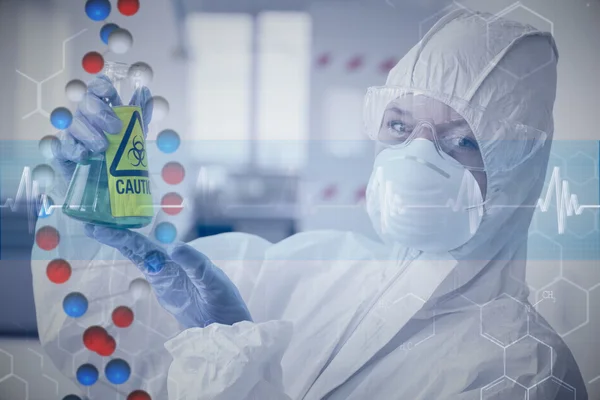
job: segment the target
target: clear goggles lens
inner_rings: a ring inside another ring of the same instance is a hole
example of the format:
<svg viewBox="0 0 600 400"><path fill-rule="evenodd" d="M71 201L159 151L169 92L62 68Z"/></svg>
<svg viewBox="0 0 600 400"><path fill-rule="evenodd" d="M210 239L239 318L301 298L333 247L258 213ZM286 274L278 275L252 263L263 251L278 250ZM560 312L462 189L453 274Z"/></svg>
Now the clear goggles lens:
<svg viewBox="0 0 600 400"><path fill-rule="evenodd" d="M539 130L523 125L500 120L494 121L486 127L485 137L476 136L467 122L459 112L440 101L419 93L401 88L387 86L369 88L365 99L364 112L364 122L367 135L385 147L398 148L407 146L416 138L430 139L435 145L441 157L447 157L459 162L467 169L477 171L487 171L491 169L510 170L531 157L545 144L546 134ZM460 107L472 115L476 115L467 103ZM484 163L482 154L491 154L495 156Z"/></svg>

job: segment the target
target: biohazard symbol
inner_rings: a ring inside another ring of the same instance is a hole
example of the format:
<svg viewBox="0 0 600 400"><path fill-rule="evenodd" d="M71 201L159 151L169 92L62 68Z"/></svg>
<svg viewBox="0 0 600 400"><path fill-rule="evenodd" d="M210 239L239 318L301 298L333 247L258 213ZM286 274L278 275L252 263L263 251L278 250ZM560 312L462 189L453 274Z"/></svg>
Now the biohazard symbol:
<svg viewBox="0 0 600 400"><path fill-rule="evenodd" d="M135 167L140 166L146 167L147 166L144 162L145 156L146 158L146 153L143 140L141 140L139 136L135 136L132 142L133 146L128 152L128 158L131 165Z"/></svg>
<svg viewBox="0 0 600 400"><path fill-rule="evenodd" d="M149 177L145 162L146 156L146 151L142 137L142 129L140 113L138 111L134 111L120 143L119 147L110 166L110 174L115 177ZM121 165L121 159L126 159L130 166L128 168ZM134 134L134 139L130 142L131 135ZM126 157L122 156L126 153Z"/></svg>

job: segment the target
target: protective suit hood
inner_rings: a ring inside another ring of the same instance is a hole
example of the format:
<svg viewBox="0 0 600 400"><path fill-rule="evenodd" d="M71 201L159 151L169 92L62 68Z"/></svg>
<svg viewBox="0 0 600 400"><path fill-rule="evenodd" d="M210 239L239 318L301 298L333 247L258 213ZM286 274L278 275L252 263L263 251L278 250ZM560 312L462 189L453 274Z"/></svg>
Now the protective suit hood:
<svg viewBox="0 0 600 400"><path fill-rule="evenodd" d="M556 91L556 70L558 54L552 35L529 26L502 19L490 14L460 9L448 14L438 21L416 46L412 48L389 73L385 86L396 86L423 93L448 105L458 111L469 124L478 142L487 174L487 200L482 223L472 240L450 253L460 262L448 278L438 289L437 295L442 296L460 288L463 294L480 304L505 293L521 299L527 297L528 291L525 281L525 260L527 253L527 232L544 182L553 131L553 108ZM541 148L527 156L529 149L514 148L519 138L511 137L511 132L503 132L504 136L489 133L499 131L493 126L500 120L527 126L545 133L545 140Z"/></svg>

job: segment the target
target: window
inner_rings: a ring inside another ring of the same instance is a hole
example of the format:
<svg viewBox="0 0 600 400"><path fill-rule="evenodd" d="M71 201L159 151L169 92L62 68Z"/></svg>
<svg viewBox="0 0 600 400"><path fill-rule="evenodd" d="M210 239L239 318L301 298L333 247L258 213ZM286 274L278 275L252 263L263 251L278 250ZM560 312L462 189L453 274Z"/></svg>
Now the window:
<svg viewBox="0 0 600 400"><path fill-rule="evenodd" d="M310 18L306 13L290 12L265 12L258 16L258 66L257 151L257 162L262 167L296 170L304 164L307 149L308 131L308 110L310 75L310 55L311 27Z"/></svg>
<svg viewBox="0 0 600 400"><path fill-rule="evenodd" d="M247 163L250 159L250 118L252 43L253 19L247 14L194 14L189 17L187 24L189 32L189 42L193 57L190 63L190 87L189 94L191 138L194 142L194 154L204 162L230 164Z"/></svg>
<svg viewBox="0 0 600 400"><path fill-rule="evenodd" d="M191 51L194 57L190 65L190 103L192 137L198 140L198 149L195 153L202 161L223 163L238 166L250 163L272 170L296 171L302 166L306 158L309 120L308 110L310 77L310 60L311 24L309 15L301 12L262 12L255 18L247 14L218 14L202 13L191 16L188 21Z"/></svg>

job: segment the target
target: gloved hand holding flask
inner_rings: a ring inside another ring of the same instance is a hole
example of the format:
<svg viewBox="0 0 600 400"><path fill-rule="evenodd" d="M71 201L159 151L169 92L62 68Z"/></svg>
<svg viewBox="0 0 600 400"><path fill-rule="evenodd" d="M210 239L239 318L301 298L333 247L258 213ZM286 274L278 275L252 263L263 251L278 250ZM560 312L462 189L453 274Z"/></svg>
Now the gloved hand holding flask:
<svg viewBox="0 0 600 400"><path fill-rule="evenodd" d="M140 228L149 224L152 220L153 213L145 138L152 115L152 103L149 89L142 86L141 78L133 77L127 64L107 62L102 75L91 81L88 86L88 91L80 103L71 126L59 135L60 140L54 150L58 166L66 179L70 181L62 211L67 215L78 220L109 226L127 228ZM129 84L135 89L128 107L122 104L119 91L123 83Z"/></svg>
<svg viewBox="0 0 600 400"><path fill-rule="evenodd" d="M71 217L89 223L85 227L86 234L104 244L116 248L139 268L153 288L159 302L169 312L186 328L206 326L214 322L230 325L243 320L251 321L251 316L237 289L227 276L203 254L186 245L175 246L171 253L141 234L122 228L138 228L149 224L152 219L152 204L148 186L138 183L147 178L148 165L144 141L152 115L151 92L134 79L127 64L107 63L104 73L89 83L88 90L77 111L71 127L60 135L60 146L55 152L59 167L67 180L71 180L63 212ZM130 83L135 89L129 106L122 106L119 90L122 83ZM140 213L134 206L149 205ZM130 212L123 217L123 209ZM139 130L143 129L143 139Z"/></svg>
<svg viewBox="0 0 600 400"><path fill-rule="evenodd" d="M252 321L250 313L238 290L224 272L213 264L206 256L189 245L181 244L173 246L169 252L139 233L124 229L116 229L88 224L85 228L86 234L104 244L115 248L132 261L140 270L151 285L160 304L177 319L184 328L204 327L213 323L232 325L241 321Z"/></svg>

